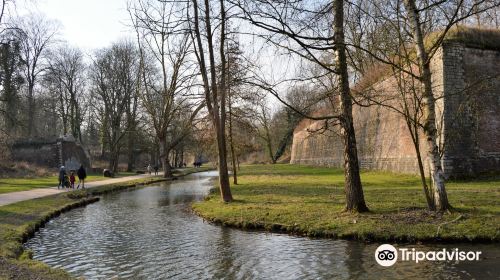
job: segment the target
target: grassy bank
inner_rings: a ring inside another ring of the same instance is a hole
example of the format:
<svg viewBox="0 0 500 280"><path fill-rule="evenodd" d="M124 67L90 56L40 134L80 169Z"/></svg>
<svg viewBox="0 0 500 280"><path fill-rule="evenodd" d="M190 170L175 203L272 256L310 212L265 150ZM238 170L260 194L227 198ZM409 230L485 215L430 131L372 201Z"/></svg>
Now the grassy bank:
<svg viewBox="0 0 500 280"><path fill-rule="evenodd" d="M38 228L42 226L49 220L65 211L96 201L97 196L106 193L165 180L160 177L151 177L122 183L63 193L56 195L21 202L0 207L0 279L69 279L72 277L62 270L49 268L48 266L40 262L30 259L30 253L24 251L22 245L29 237L33 235ZM175 176L183 176L191 173L209 170L211 168L187 168L175 172Z"/></svg>
<svg viewBox="0 0 500 280"><path fill-rule="evenodd" d="M454 208L452 213L438 214L425 210L425 199L417 177L413 176L380 172L365 172L361 174L367 204L371 212L362 214L344 213L343 171L334 169L287 165L253 165L242 167L238 180L240 184L232 187L234 202L227 204L221 202L217 190L204 201L193 205L194 211L209 221L234 227L292 233L300 235L367 240L409 242L421 241L434 242L472 241L483 242L500 242L500 176L486 178L481 180L448 182L447 187L449 199Z"/></svg>
<svg viewBox="0 0 500 280"><path fill-rule="evenodd" d="M55 187L58 183L58 176L46 176L48 177L28 178L0 178L0 194L5 193L21 191L24 191L37 188ZM107 177L103 177L102 174L89 174L87 178L86 182L98 181L108 179ZM136 175L138 174L128 172L123 173L119 173L115 176L116 178L121 177Z"/></svg>

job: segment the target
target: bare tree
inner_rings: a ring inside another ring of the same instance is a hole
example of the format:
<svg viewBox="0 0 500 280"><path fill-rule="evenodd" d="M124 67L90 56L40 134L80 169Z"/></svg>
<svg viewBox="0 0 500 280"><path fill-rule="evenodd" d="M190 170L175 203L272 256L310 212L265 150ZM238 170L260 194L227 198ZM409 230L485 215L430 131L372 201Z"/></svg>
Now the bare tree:
<svg viewBox="0 0 500 280"><path fill-rule="evenodd" d="M44 60L50 45L55 39L58 29L57 25L40 14L36 14L32 13L23 17L17 18L11 23L11 27L16 30L16 36L21 46L20 50L21 56L24 66L24 76L27 88L27 135L32 136L36 134L35 127L35 113L36 109L35 102L35 90L40 74L45 70L46 66Z"/></svg>
<svg viewBox="0 0 500 280"><path fill-rule="evenodd" d="M101 50L97 53L90 69L90 79L92 83L92 92L94 99L93 105L97 113L97 117L101 124L101 132L108 147L109 151L109 168L115 172L118 170L118 162L123 140L127 133L130 124L126 119L126 113L129 108L130 99L134 98L137 91L137 79L139 79L139 58L138 51L131 42L126 41L113 44L110 48Z"/></svg>
<svg viewBox="0 0 500 280"><path fill-rule="evenodd" d="M226 29L226 14L225 1L221 0L217 3L216 1L205 0L203 6L196 0L192 0L193 20L192 37L195 48L195 53L198 60L201 75L205 94L205 99L208 111L215 130L218 152L219 183L221 196L224 202L230 202L233 200L230 188L227 162L226 137L226 90L226 65L225 42L227 38ZM213 26L219 26L219 55L221 70L219 74L217 70L216 53L216 49ZM216 15L211 15L211 13L217 5L220 12ZM206 50L208 53L208 65L205 58ZM217 17L220 21L215 23ZM203 24L199 23L203 20Z"/></svg>
<svg viewBox="0 0 500 280"><path fill-rule="evenodd" d="M44 78L55 94L57 93L59 104L59 114L62 120L64 134L68 133L68 127L71 134L82 142L81 126L85 113L81 111L84 110L82 105L84 98L86 66L83 61L83 54L79 49L66 46L61 46L52 52L48 61L49 66L44 76Z"/></svg>
<svg viewBox="0 0 500 280"><path fill-rule="evenodd" d="M300 58L318 65L327 74L337 76L338 107L332 114L327 116L313 117L295 108L275 94L284 104L303 116L313 119L337 119L340 123L342 136L344 144L344 160L346 207L347 211L363 212L368 210L364 200L363 190L359 174L359 164L357 154L356 140L352 116L352 102L350 92L344 26L344 11L345 1L337 0L317 3L313 5L310 1L299 1L285 2L264 0L254 1L239 0L232 2L242 10L241 17L267 33L258 34L276 46ZM329 99L334 100L334 91L331 91ZM266 88L272 92L272 88Z"/></svg>
<svg viewBox="0 0 500 280"><path fill-rule="evenodd" d="M269 161L274 164L275 162L273 153L274 151L273 143L273 139L271 136L270 130L271 114L270 109L266 105L266 103L261 101L257 106L256 111L258 112L255 114L258 124L256 130L261 139L264 141L268 156L269 156Z"/></svg>
<svg viewBox="0 0 500 280"><path fill-rule="evenodd" d="M145 1L139 0L129 6L129 11L137 36L141 59L141 79L144 90L140 95L141 103L152 122L154 130L160 146L160 156L162 160L165 177L173 177L169 155L180 142L188 136L198 113L204 106L193 91L196 74L196 68L188 59L190 53L191 41L180 19L183 15L183 5L169 2Z"/></svg>

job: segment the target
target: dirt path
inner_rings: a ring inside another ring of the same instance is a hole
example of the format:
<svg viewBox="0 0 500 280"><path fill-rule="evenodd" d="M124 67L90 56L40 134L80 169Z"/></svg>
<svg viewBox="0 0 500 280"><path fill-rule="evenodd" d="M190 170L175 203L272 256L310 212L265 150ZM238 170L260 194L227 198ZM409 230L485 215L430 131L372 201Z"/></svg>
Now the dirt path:
<svg viewBox="0 0 500 280"><path fill-rule="evenodd" d="M46 196L52 195L63 192L67 192L67 190L57 189L57 187L48 187L44 188L39 188L30 190L0 194L0 206L2 206L18 202ZM154 177L154 175L141 174L139 175L129 176L98 181L86 183L85 186L87 188L99 187L100 186L112 184L125 182L149 177ZM158 176L162 176L161 172ZM57 184L57 182L54 183Z"/></svg>

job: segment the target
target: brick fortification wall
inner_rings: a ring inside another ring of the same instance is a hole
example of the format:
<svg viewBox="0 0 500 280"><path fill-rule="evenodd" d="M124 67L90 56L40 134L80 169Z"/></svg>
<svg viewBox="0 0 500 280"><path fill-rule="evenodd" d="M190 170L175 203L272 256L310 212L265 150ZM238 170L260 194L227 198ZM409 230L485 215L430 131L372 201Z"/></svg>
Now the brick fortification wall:
<svg viewBox="0 0 500 280"><path fill-rule="evenodd" d="M437 97L436 110L440 135L440 145L444 147L443 162L444 170L447 177L470 177L485 172L500 172L500 51L475 48L456 41L448 41L443 44L431 63L434 91ZM353 111L360 163L362 168L405 173L419 173L414 146L404 118L396 112L382 106L361 107L354 105ZM313 165L340 167L343 165L343 147L341 138L335 129L311 133L325 126L319 121L303 120L294 133L292 149L291 163ZM397 90L395 77L387 77L371 87L393 96ZM420 147L424 161L426 157L426 146L421 136Z"/></svg>

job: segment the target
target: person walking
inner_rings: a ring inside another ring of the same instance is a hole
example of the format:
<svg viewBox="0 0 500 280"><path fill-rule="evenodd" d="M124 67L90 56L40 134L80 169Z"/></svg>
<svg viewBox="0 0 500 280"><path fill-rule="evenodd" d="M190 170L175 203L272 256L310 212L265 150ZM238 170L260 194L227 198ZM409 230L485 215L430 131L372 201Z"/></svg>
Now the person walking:
<svg viewBox="0 0 500 280"><path fill-rule="evenodd" d="M75 187L75 183L76 179L75 176L74 171L71 171L70 177L69 180L70 178L70 183L71 189L73 189L74 191Z"/></svg>
<svg viewBox="0 0 500 280"><path fill-rule="evenodd" d="M87 177L86 171L83 165L81 165L77 172L77 175L79 179L79 184L78 182L77 190L80 186L81 184L83 190L85 187L84 185L86 177Z"/></svg>
<svg viewBox="0 0 500 280"><path fill-rule="evenodd" d="M64 189L65 185L65 178L66 174L65 167L63 166L61 166L59 172L59 182L58 189L60 188Z"/></svg>
<svg viewBox="0 0 500 280"><path fill-rule="evenodd" d="M155 175L155 176L159 174L158 173L159 167L157 163L154 167Z"/></svg>
<svg viewBox="0 0 500 280"><path fill-rule="evenodd" d="M152 169L151 165L149 163L147 167L147 173L148 171L149 175L151 175Z"/></svg>

